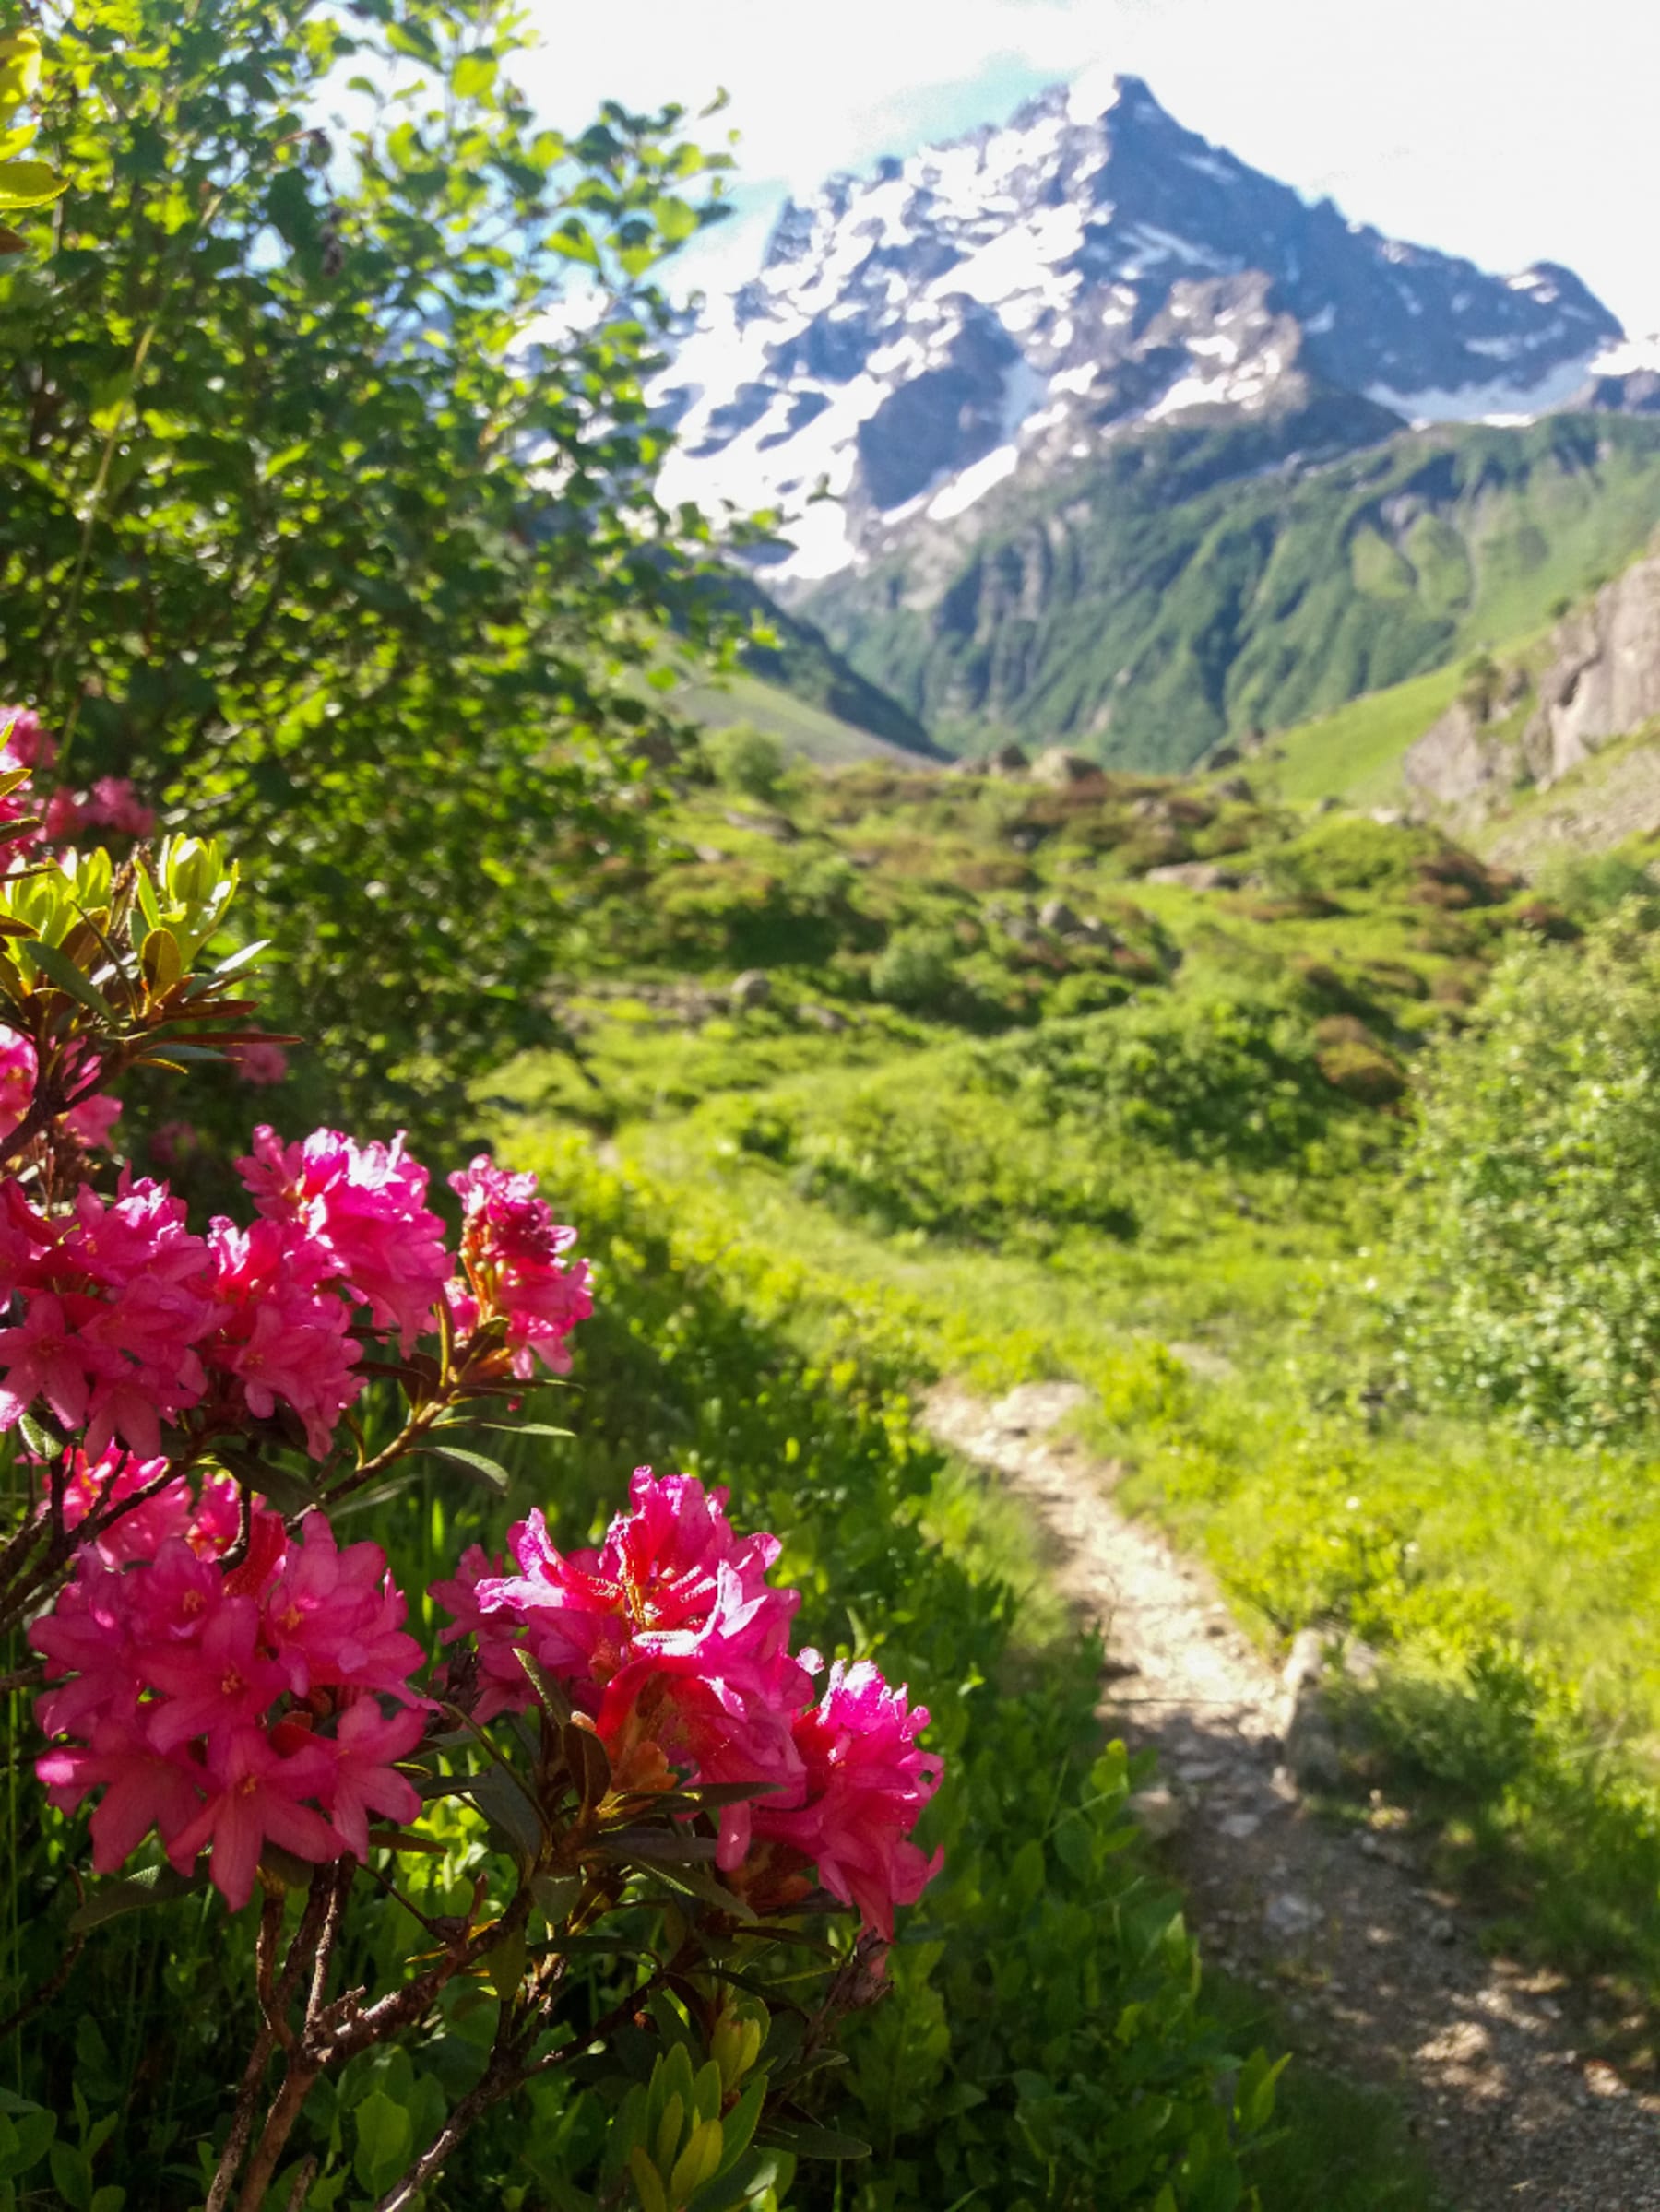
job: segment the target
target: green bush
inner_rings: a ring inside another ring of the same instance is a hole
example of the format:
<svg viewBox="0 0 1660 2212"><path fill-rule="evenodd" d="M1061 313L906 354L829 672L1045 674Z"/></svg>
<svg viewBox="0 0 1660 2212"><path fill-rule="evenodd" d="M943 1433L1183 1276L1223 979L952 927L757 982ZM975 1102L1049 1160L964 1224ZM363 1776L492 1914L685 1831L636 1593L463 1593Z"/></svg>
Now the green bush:
<svg viewBox="0 0 1660 2212"><path fill-rule="evenodd" d="M1660 1255L1654 1232L1660 1211L1660 946L1627 907L1576 948L1547 945L1521 949L1505 959L1464 1034L1443 1044L1426 1077L1420 1125L1407 1159L1389 1305L1399 1324L1402 1362L1421 1394L1507 1412L1529 1426L1575 1438L1633 1437L1651 1428L1660 1400Z"/></svg>
<svg viewBox="0 0 1660 2212"><path fill-rule="evenodd" d="M870 987L875 999L914 1012L937 1011L949 1001L957 986L952 939L945 932L920 926L898 930L871 965Z"/></svg>
<svg viewBox="0 0 1660 2212"><path fill-rule="evenodd" d="M748 723L736 722L705 736L704 748L719 781L729 788L760 802L769 801L775 795L786 767L783 748L777 737Z"/></svg>

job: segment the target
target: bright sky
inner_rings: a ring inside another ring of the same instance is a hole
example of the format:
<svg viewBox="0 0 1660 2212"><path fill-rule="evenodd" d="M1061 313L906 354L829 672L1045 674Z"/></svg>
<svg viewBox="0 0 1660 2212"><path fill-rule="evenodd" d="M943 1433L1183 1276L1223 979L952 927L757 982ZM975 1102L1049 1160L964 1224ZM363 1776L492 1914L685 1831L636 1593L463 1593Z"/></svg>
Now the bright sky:
<svg viewBox="0 0 1660 2212"><path fill-rule="evenodd" d="M733 103L711 132L738 127L741 213L686 266L687 278L716 289L752 274L781 198L812 191L826 175L995 120L1046 83L1122 70L1142 76L1176 119L1315 198L1329 192L1347 216L1505 272L1545 258L1572 266L1637 337L1660 330L1660 228L1654 219L1660 142L1660 0L530 0L547 44L522 77L556 124L577 126L606 96L640 108L675 100L695 109L724 85Z"/></svg>

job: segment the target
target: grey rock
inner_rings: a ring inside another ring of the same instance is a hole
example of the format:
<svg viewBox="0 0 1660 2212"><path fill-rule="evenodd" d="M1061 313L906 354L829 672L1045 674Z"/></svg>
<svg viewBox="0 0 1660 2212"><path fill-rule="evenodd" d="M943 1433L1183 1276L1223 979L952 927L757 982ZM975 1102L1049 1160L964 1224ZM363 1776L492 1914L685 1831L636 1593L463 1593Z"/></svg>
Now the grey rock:
<svg viewBox="0 0 1660 2212"><path fill-rule="evenodd" d="M798 1020L831 1034L842 1033L849 1026L848 1018L834 1009L817 1004L802 1004L796 1009Z"/></svg>
<svg viewBox="0 0 1660 2212"><path fill-rule="evenodd" d="M1295 1696L1306 1683L1318 1683L1325 1671L1325 1639L1318 1630L1305 1627L1294 1636L1282 1672L1282 1679L1288 1692Z"/></svg>
<svg viewBox="0 0 1660 2212"><path fill-rule="evenodd" d="M1147 871L1144 881L1156 884L1169 884L1202 892L1236 889L1241 881L1239 875L1214 863L1204 861L1190 861L1159 866Z"/></svg>
<svg viewBox="0 0 1660 2212"><path fill-rule="evenodd" d="M728 993L729 1002L734 1010L740 1011L766 1005L771 1000L772 988L769 976L761 969L741 972L734 980Z"/></svg>
<svg viewBox="0 0 1660 2212"><path fill-rule="evenodd" d="M1263 1919L1268 1933L1277 1940L1284 1942L1300 1941L1314 1933L1321 1924L1323 1915L1319 1906L1298 1892L1280 1891L1270 1899L1263 1910Z"/></svg>
<svg viewBox="0 0 1660 2212"><path fill-rule="evenodd" d="M1219 799L1245 803L1254 800L1254 789L1248 778L1239 775L1226 776L1212 787L1214 796Z"/></svg>
<svg viewBox="0 0 1660 2212"><path fill-rule="evenodd" d="M986 772L996 776L1009 777L1025 775L1028 766L1028 758L1024 749L1017 744L1010 743L994 750L986 759Z"/></svg>
<svg viewBox="0 0 1660 2212"><path fill-rule="evenodd" d="M1166 1785L1156 1785L1136 1794L1130 1802L1130 1810L1151 1840L1165 1840L1178 1833L1186 1823L1187 1807L1184 1802Z"/></svg>
<svg viewBox="0 0 1660 2212"><path fill-rule="evenodd" d="M1078 931L1082 926L1080 918L1064 900L1055 896L1044 902L1038 911L1038 922L1043 929L1059 934L1069 934Z"/></svg>
<svg viewBox="0 0 1660 2212"><path fill-rule="evenodd" d="M1031 774L1034 781L1059 787L1094 782L1100 778L1102 772L1098 763L1079 753L1057 746L1044 749L1032 763Z"/></svg>

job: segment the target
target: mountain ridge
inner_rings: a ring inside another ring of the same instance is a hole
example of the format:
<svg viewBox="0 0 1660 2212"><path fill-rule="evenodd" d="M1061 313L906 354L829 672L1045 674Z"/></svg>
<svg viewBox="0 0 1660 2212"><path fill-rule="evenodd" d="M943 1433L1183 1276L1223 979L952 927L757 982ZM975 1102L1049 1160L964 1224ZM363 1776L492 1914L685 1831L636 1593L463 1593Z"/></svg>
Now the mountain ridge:
<svg viewBox="0 0 1660 2212"><path fill-rule="evenodd" d="M787 595L880 557L898 539L966 514L1006 480L1062 470L1148 427L1354 405L1356 444L1411 420L1536 414L1574 399L1616 407L1648 404L1653 369L1619 367L1620 324L1570 270L1544 262L1501 279L1454 255L1393 240L1257 170L1176 122L1140 78L1123 77L1099 113L1059 86L993 124L786 204L761 269L684 342L656 396L678 436L670 495L796 510L777 544L773 586ZM834 499L807 504L822 478Z"/></svg>

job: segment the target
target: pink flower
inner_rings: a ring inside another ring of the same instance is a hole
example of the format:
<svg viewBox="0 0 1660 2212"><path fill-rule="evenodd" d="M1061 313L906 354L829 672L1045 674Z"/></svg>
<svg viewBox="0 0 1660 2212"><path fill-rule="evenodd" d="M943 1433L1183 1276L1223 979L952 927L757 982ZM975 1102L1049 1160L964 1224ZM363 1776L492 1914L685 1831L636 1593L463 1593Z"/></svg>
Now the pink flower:
<svg viewBox="0 0 1660 2212"><path fill-rule="evenodd" d="M259 1608L252 1597L225 1597L214 1607L200 1637L171 1650L159 1647L144 1653L143 1669L148 1683L166 1695L149 1723L149 1734L159 1749L170 1750L196 1737L205 1736L209 1744L255 1726L289 1686L287 1674L261 1639Z"/></svg>
<svg viewBox="0 0 1660 2212"><path fill-rule="evenodd" d="M6 1370L5 1385L0 1385L0 1428L12 1427L37 1399L44 1402L65 1429L78 1429L87 1418L93 1381L119 1378L122 1363L118 1354L89 1345L76 1327L76 1318L63 1299L44 1292L31 1298L21 1324L0 1331L0 1368ZM92 1302L77 1301L84 1314Z"/></svg>
<svg viewBox="0 0 1660 2212"><path fill-rule="evenodd" d="M107 1147L113 1124L123 1111L121 1101L106 1095L95 1094L68 1109L63 1118L67 1129L89 1149L101 1149Z"/></svg>
<svg viewBox="0 0 1660 2212"><path fill-rule="evenodd" d="M271 1041L255 1040L230 1048L229 1057L243 1082L255 1086L275 1085L286 1080L289 1070L287 1055L282 1047Z"/></svg>
<svg viewBox="0 0 1660 2212"><path fill-rule="evenodd" d="M336 1770L319 1792L343 1846L362 1863L368 1858L367 1819L370 1813L381 1813L402 1826L419 1817L421 1798L409 1779L396 1771L392 1762L407 1757L420 1741L425 1725L421 1713L410 1709L386 1717L372 1700L362 1700L349 1707L340 1716L331 1746Z"/></svg>
<svg viewBox="0 0 1660 2212"><path fill-rule="evenodd" d="M485 1153L448 1178L465 1206L461 1253L468 1283L448 1293L453 1312L469 1295L478 1319L504 1318L507 1325L507 1366L516 1378L530 1379L539 1358L551 1372L563 1373L570 1365L566 1340L575 1325L592 1313L591 1271L587 1261L567 1262L563 1256L575 1240L575 1231L554 1222L551 1208L538 1196L535 1176L500 1171Z"/></svg>
<svg viewBox="0 0 1660 2212"><path fill-rule="evenodd" d="M153 1825L181 1871L210 1842L213 1880L233 1906L244 1902L266 1839L314 1861L367 1850L367 1816L374 1811L405 1822L419 1814L419 1796L394 1763L412 1752L425 1728L423 1707L406 1679L421 1652L400 1628L405 1605L378 1547L365 1543L338 1550L326 1519L314 1511L295 1543L276 1513L255 1508L244 1558L233 1568L221 1563L217 1537L203 1538L204 1508L192 1518L188 1536L165 1535L150 1558L136 1557L116 1572L89 1546L52 1609L29 1629L53 1686L38 1700L37 1716L46 1731L81 1740L54 1745L36 1764L60 1808L70 1812L95 1788L104 1792L92 1817L96 1863L101 1872L120 1863ZM386 1715L378 1700L384 1692L408 1709Z"/></svg>
<svg viewBox="0 0 1660 2212"><path fill-rule="evenodd" d="M90 821L90 815L82 798L66 789L59 789L50 796L42 810L42 836L48 844L65 844L75 838Z"/></svg>
<svg viewBox="0 0 1660 2212"><path fill-rule="evenodd" d="M176 1872L188 1875L199 1851L212 1844L211 1878L233 1910L248 1902L261 1851L267 1838L304 1860L316 1864L339 1855L341 1842L326 1820L303 1802L329 1785L329 1757L320 1745L311 1744L288 1757L278 1751L260 1729L243 1726L230 1735L210 1763L208 1801L167 1844L167 1854Z"/></svg>
<svg viewBox="0 0 1660 2212"><path fill-rule="evenodd" d="M694 1476L657 1477L643 1468L633 1476L631 1513L616 1517L600 1549L563 1555L552 1544L540 1511L509 1532L518 1576L488 1576L481 1554L469 1554L457 1582L435 1586L433 1594L460 1617L445 1641L471 1627L478 1638L484 1679L478 1710L482 1717L529 1699L513 1654L519 1644L567 1686L577 1708L593 1717L624 1785L646 1788L666 1783L670 1767L706 1781L752 1780L798 1790L805 1773L790 1735L790 1716L812 1694L811 1677L787 1649L799 1593L773 1589L765 1579L781 1548L771 1535L737 1536L724 1515L724 1493L708 1494ZM722 1813L720 1856L728 1866L741 1859L749 1836L748 1806L741 1804Z"/></svg>
<svg viewBox="0 0 1660 2212"><path fill-rule="evenodd" d="M208 1245L214 1266L215 1326L202 1347L208 1365L237 1379L246 1406L256 1419L269 1419L281 1397L305 1425L307 1448L314 1458L326 1458L341 1414L361 1390L362 1379L351 1372L361 1354L349 1336L350 1311L338 1297L319 1287L334 1271L330 1255L291 1224L261 1219L245 1231L220 1216L210 1224Z"/></svg>
<svg viewBox="0 0 1660 2212"><path fill-rule="evenodd" d="M163 1753L156 1748L134 1714L122 1718L107 1716L95 1723L89 1747L67 1745L50 1752L37 1762L37 1773L49 1786L49 1800L59 1811L73 1812L89 1791L102 1785L104 1793L92 1816L93 1866L100 1875L113 1873L135 1851L153 1827L168 1848L198 1813L205 1773L192 1759Z"/></svg>
<svg viewBox="0 0 1660 2212"><path fill-rule="evenodd" d="M890 1690L878 1669L868 1662L848 1666L835 1664L821 1704L798 1717L792 1734L808 1776L804 1801L793 1808L773 1798L761 1800L754 1811L754 1830L761 1839L778 1839L815 1863L822 1884L845 1903L858 1906L867 1924L892 1941L895 1906L914 1903L942 1863L938 1851L931 1861L908 1839L922 1810L939 1786L943 1762L915 1743L929 1716L924 1708L907 1710L906 1692Z"/></svg>
<svg viewBox="0 0 1660 2212"><path fill-rule="evenodd" d="M327 1517L316 1509L304 1516L299 1541L289 1547L282 1573L271 1587L266 1602L267 1634L288 1674L288 1686L300 1697L321 1686L349 1685L382 1691L401 1700L412 1697L406 1682L422 1656L418 1643L401 1630L406 1603L387 1576L385 1552L372 1542L360 1543L339 1552Z"/></svg>
<svg viewBox="0 0 1660 2212"><path fill-rule="evenodd" d="M33 1101L37 1074L37 1060L33 1046L28 1038L15 1032L0 1032L0 1136L8 1136L22 1123Z"/></svg>
<svg viewBox="0 0 1660 2212"><path fill-rule="evenodd" d="M138 800L130 778L106 776L94 783L89 800L86 801L88 818L92 824L140 838L149 836L155 828L155 811Z"/></svg>
<svg viewBox="0 0 1660 2212"><path fill-rule="evenodd" d="M253 1155L237 1165L262 1216L296 1224L345 1280L349 1294L366 1301L375 1328L397 1328L406 1351L431 1324L433 1311L451 1271L441 1220L424 1208L428 1172L406 1154L402 1131L389 1146L375 1142L362 1145L336 1131L319 1130L303 1142L284 1147L271 1128L261 1126L255 1132Z"/></svg>
<svg viewBox="0 0 1660 2212"><path fill-rule="evenodd" d="M36 711L26 707L0 706L0 763L8 767L50 768L56 759L56 742L46 731Z"/></svg>

